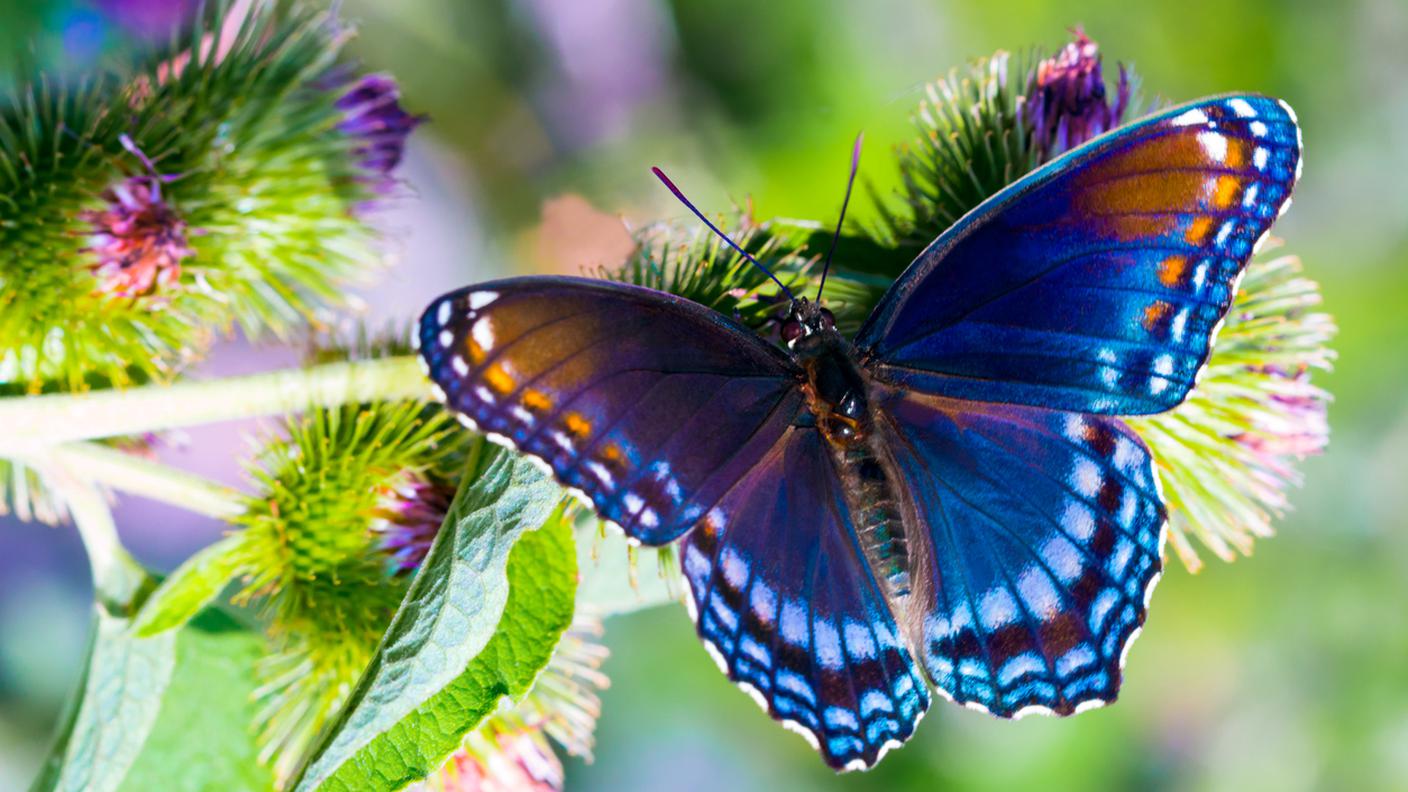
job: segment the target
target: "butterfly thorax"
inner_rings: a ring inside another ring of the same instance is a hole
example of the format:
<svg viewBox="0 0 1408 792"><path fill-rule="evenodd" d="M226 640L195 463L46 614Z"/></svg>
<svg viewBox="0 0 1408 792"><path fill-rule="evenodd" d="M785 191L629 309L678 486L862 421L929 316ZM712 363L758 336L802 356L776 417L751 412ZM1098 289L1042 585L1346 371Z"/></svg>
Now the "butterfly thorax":
<svg viewBox="0 0 1408 792"><path fill-rule="evenodd" d="M896 604L909 591L908 568L904 527L894 486L895 478L887 473L873 429L869 378L858 362L852 345L835 328L830 312L804 300L797 301L782 329L792 355L805 374L804 390L808 413L825 439L841 478L845 498L864 552L875 576Z"/></svg>

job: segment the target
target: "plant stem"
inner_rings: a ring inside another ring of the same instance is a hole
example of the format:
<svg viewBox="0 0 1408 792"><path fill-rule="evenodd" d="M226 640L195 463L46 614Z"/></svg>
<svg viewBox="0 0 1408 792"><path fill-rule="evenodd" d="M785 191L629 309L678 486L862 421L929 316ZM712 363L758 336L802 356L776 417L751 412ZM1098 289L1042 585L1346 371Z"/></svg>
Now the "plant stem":
<svg viewBox="0 0 1408 792"><path fill-rule="evenodd" d="M48 457L76 473L104 486L174 505L196 513L220 519L229 519L242 513L245 507L237 490L188 472L121 451L92 443L71 443L53 449Z"/></svg>
<svg viewBox="0 0 1408 792"><path fill-rule="evenodd" d="M6 428L0 440L0 456L23 456L63 443L112 436L123 436L230 420L301 411L314 406L330 406L363 401L426 398L429 387L414 355L375 360L337 363L207 381L145 386L134 389L0 398L0 425Z"/></svg>
<svg viewBox="0 0 1408 792"><path fill-rule="evenodd" d="M112 515L103 493L90 481L86 480L49 457L46 462L55 463L48 467L51 479L62 494L85 547L89 559L95 591L98 600L118 609L124 609L130 605L147 578L146 573L121 545Z"/></svg>

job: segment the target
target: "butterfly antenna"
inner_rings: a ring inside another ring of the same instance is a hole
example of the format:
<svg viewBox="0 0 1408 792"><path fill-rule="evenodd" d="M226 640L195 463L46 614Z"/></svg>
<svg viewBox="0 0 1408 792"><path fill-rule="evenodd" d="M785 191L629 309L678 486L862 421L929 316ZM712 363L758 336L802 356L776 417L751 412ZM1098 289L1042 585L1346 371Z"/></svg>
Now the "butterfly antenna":
<svg viewBox="0 0 1408 792"><path fill-rule="evenodd" d="M859 160L863 142L863 132L857 136L854 144L849 176L841 210L831 243L825 258L822 274L818 288L816 300L820 301L828 273L831 261L838 245L844 219L851 195L854 181L857 174Z"/></svg>
<svg viewBox="0 0 1408 792"><path fill-rule="evenodd" d="M684 205L713 232L748 261L756 266L778 285L791 301L796 299L790 289L767 268L742 248L721 230L712 223L682 192L665 174L659 167L651 167L652 172L673 194Z"/></svg>

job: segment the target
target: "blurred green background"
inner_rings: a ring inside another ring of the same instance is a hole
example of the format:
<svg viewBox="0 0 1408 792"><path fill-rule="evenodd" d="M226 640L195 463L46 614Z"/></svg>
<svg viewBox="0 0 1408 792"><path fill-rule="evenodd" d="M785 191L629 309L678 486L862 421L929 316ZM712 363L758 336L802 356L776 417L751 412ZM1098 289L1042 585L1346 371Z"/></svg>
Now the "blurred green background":
<svg viewBox="0 0 1408 792"><path fill-rule="evenodd" d="M1306 166L1293 209L1276 228L1318 281L1341 328L1337 370L1320 380L1334 393L1330 452L1303 465L1307 482L1274 539L1259 543L1255 556L1189 575L1173 560L1129 665L1119 705L1066 720L999 721L937 701L912 741L866 775L833 776L799 738L776 726L721 676L701 648L682 609L665 607L608 623L612 659L595 763L568 765L569 790L1051 789L1408 789L1408 298L1408 5L1401 0L1358 0L1344 3L1198 0L1171 3L774 0L770 2L654 0L347 0L342 6L361 31L352 49L370 66L400 79L408 107L433 119L417 134L405 175L415 192L389 223L407 237L389 289L408 295L405 309L442 288L510 271L595 265L601 242L577 221L543 224L543 202L569 192L635 221L682 214L647 173L651 164L665 165L701 206L718 210L751 197L757 214L834 220L853 134L868 134L862 177L884 194L895 182L890 147L903 138L924 83L968 58L998 49L1054 51L1077 23L1102 45L1108 75L1115 60L1136 66L1147 96L1183 100L1234 89L1270 93L1293 103L1305 128ZM82 553L68 530L5 523L0 538L0 789L27 784L77 666L87 610ZM0 66L32 59L79 69L142 31L113 25L114 8L162 9L153 2L0 2ZM138 534L123 524L141 556L167 566L214 535L207 524Z"/></svg>

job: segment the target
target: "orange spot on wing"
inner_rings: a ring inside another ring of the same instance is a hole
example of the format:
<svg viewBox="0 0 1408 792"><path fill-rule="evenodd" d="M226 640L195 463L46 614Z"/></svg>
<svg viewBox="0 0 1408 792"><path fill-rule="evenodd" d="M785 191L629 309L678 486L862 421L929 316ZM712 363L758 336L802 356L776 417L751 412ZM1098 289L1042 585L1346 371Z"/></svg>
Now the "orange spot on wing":
<svg viewBox="0 0 1408 792"><path fill-rule="evenodd" d="M1172 288L1178 286L1183 280L1188 268L1187 258L1183 256L1171 256L1160 262L1158 270L1158 278L1163 285Z"/></svg>
<svg viewBox="0 0 1408 792"><path fill-rule="evenodd" d="M564 423L568 431L579 438L586 438L591 433L591 423L585 419L578 413L571 412L564 417Z"/></svg>
<svg viewBox="0 0 1408 792"><path fill-rule="evenodd" d="M613 463L620 462L623 458L622 452L618 445L611 443L604 447L602 453L605 460Z"/></svg>
<svg viewBox="0 0 1408 792"><path fill-rule="evenodd" d="M1235 176L1224 174L1217 178L1213 193L1212 203L1215 208L1222 209L1231 206L1236 197L1240 187L1240 180Z"/></svg>
<svg viewBox="0 0 1408 792"><path fill-rule="evenodd" d="M1171 232L1178 219L1174 216L1129 214L1131 215L1116 215L1109 218L1108 228L1115 238L1124 241L1136 240L1163 236Z"/></svg>
<svg viewBox="0 0 1408 792"><path fill-rule="evenodd" d="M476 366L482 364L485 358L485 350L472 338L465 338L465 348L469 361Z"/></svg>
<svg viewBox="0 0 1408 792"><path fill-rule="evenodd" d="M1158 300L1147 306L1145 310L1142 323L1146 330L1153 332L1170 317L1174 306L1164 300Z"/></svg>
<svg viewBox="0 0 1408 792"><path fill-rule="evenodd" d="M1249 141L1234 137L1228 137L1226 154L1223 161L1224 165L1230 168L1241 168L1246 164L1248 157Z"/></svg>
<svg viewBox="0 0 1408 792"><path fill-rule="evenodd" d="M497 363L488 368L482 375L491 388L500 394L507 394L515 388L515 379Z"/></svg>
<svg viewBox="0 0 1408 792"><path fill-rule="evenodd" d="M1213 226L1213 218L1205 216L1199 216L1191 222L1185 236L1186 241L1190 244L1195 245L1202 245L1211 231Z"/></svg>
<svg viewBox="0 0 1408 792"><path fill-rule="evenodd" d="M523 405L528 409L534 412L545 412L551 409L552 405L551 399L541 392L535 389L526 389L522 398Z"/></svg>

